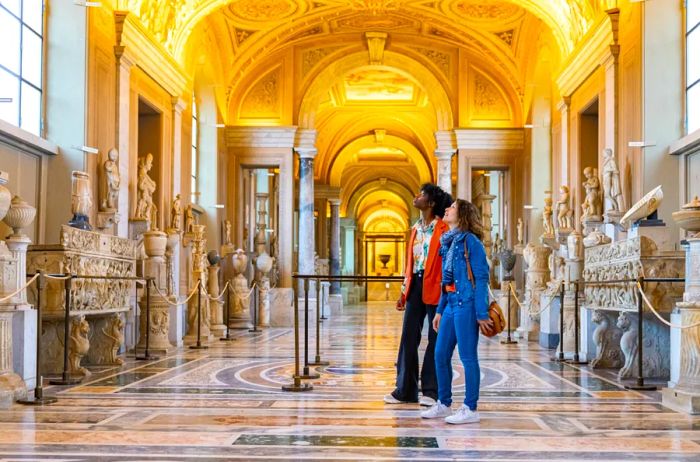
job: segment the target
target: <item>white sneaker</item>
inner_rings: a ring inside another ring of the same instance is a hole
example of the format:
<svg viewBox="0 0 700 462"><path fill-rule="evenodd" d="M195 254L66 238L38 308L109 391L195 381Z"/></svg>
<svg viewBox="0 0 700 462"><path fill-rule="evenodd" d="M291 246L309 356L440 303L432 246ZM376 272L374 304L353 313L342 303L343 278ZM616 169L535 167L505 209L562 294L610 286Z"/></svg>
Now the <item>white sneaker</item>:
<svg viewBox="0 0 700 462"><path fill-rule="evenodd" d="M464 404L458 411L451 415L445 418L446 423L455 424L476 423L480 421L480 417L477 411L472 411Z"/></svg>
<svg viewBox="0 0 700 462"><path fill-rule="evenodd" d="M426 396L421 396L419 400L419 404L422 406L429 407L433 406L436 404L436 400L430 397Z"/></svg>
<svg viewBox="0 0 700 462"><path fill-rule="evenodd" d="M421 417L425 419L431 419L450 416L451 414L451 408L443 404L439 401L438 401L427 410L420 413Z"/></svg>
<svg viewBox="0 0 700 462"><path fill-rule="evenodd" d="M385 404L404 404L405 402L397 399L390 393L384 396L383 400Z"/></svg>

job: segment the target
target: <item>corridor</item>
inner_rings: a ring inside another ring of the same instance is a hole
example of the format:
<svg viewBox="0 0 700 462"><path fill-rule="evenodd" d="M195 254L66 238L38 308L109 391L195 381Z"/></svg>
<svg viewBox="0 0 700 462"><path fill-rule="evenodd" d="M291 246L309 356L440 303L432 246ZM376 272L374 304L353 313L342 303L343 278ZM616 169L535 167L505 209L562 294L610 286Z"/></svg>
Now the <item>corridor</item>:
<svg viewBox="0 0 700 462"><path fill-rule="evenodd" d="M45 393L59 397L57 404L39 408L15 406L0 415L0 460L43 460L160 461L256 459L261 460L546 460L700 460L700 419L668 411L660 405L660 395L626 391L611 380L584 369L550 362L551 353L533 344L506 346L482 337L480 351L482 366L481 423L452 427L440 420L425 421L420 419L418 405L383 405L382 396L393 388L395 358L400 332L401 315L385 302L347 307L322 323L322 357L332 365L318 368L322 378L313 381L314 391L298 394L281 392L281 385L289 383L293 369L293 332L289 329L266 329L258 335L236 330L233 342L212 341L208 350L179 349L174 355L147 363L136 363L130 358L125 366L97 373L76 387L48 388ZM458 391L462 385L461 366L455 361L455 386ZM310 356L314 356L314 337L310 340Z"/></svg>

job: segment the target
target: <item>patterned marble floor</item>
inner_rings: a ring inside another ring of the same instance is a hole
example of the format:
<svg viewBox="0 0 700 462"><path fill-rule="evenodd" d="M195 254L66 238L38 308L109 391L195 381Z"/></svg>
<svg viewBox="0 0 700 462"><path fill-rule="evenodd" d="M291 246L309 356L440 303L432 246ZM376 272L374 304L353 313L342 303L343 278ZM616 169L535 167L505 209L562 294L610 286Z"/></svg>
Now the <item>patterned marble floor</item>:
<svg viewBox="0 0 700 462"><path fill-rule="evenodd" d="M322 323L322 358L331 365L312 368L321 374L310 393L284 393L279 386L290 382L293 369L293 335L290 329L268 329L259 335L237 330L234 342L211 341L209 350L178 350L166 358L145 363L129 360L122 368L99 371L79 386L47 388L46 393L58 396L58 403L40 408L17 406L0 414L0 460L127 461L318 460L496 460L500 461L585 460L607 461L620 460L700 460L700 420L662 408L659 393L628 392L604 373L550 362L551 353L531 343L506 346L485 338L479 343L483 379L480 404L482 422L473 425L451 426L440 420L421 420L418 405L384 406L382 396L391 390L402 316L384 302L346 308ZM462 368L455 357L455 388L459 391L463 384Z"/></svg>

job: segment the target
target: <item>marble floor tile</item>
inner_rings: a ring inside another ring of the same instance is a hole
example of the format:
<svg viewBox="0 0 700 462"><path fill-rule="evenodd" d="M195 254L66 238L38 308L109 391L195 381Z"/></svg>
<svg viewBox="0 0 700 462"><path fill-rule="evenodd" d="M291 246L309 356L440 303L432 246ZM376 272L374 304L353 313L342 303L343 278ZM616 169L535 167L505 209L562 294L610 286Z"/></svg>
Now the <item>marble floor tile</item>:
<svg viewBox="0 0 700 462"><path fill-rule="evenodd" d="M454 427L441 419L423 420L418 404L384 405L382 397L393 389L402 318L389 303L374 303L347 307L321 324L321 355L330 365L309 367L321 377L303 381L313 385L315 390L303 393L283 392L282 385L291 383L295 371L292 329L270 328L257 335L238 330L232 342L212 342L208 350L177 349L166 358L140 363L128 357L123 367L95 369L89 380L75 386L45 387L45 394L58 396L58 402L38 409L16 405L0 414L0 460L140 461L307 460L405 460L428 461L467 460L535 461L700 460L700 418L679 414L661 406L659 392L629 392L609 371L552 362L551 353L534 342L503 346L495 339L480 338L479 351L482 374L479 407L481 422ZM453 386L455 409L464 398L464 370L455 352ZM315 357L315 330L309 332L309 360Z"/></svg>

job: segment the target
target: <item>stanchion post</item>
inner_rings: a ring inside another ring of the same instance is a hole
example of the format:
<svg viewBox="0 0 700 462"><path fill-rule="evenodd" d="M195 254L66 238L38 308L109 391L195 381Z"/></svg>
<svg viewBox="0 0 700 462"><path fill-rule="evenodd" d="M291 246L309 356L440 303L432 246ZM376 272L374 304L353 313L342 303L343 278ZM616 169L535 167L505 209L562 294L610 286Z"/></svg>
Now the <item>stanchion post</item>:
<svg viewBox="0 0 700 462"><path fill-rule="evenodd" d="M72 276L68 275L64 282L65 292L65 306L64 329L64 341L63 364L63 370L61 379L53 379L48 383L56 385L70 385L80 383L83 379L79 377L71 377L71 376L68 370L68 352L70 340L69 334L70 312L71 298ZM41 334L40 330L37 335Z"/></svg>
<svg viewBox="0 0 700 462"><path fill-rule="evenodd" d="M228 280L226 288L226 333L225 337L220 338L221 341L233 341L234 339L230 337L230 320L231 302L231 298L230 294L232 285L230 280Z"/></svg>
<svg viewBox="0 0 700 462"><path fill-rule="evenodd" d="M253 328L248 331L252 333L257 333L262 331L258 327L258 308L259 302L258 291L258 287L257 283L254 283L253 292Z"/></svg>
<svg viewBox="0 0 700 462"><path fill-rule="evenodd" d="M320 316L319 311L322 306L320 299L322 296L322 292L320 288L320 280L318 277L316 280L317 301L316 306L316 351L315 360L308 365L317 366L322 366L329 365L329 362L321 360L320 353L320 326L321 320Z"/></svg>
<svg viewBox="0 0 700 462"><path fill-rule="evenodd" d="M564 324L565 326L564 317L565 291L565 283L562 281L561 287L559 295L560 301L559 318L559 351L558 355L553 358L556 361L565 361L564 346Z"/></svg>
<svg viewBox="0 0 700 462"><path fill-rule="evenodd" d="M36 299L37 321L37 335L36 346L37 350L36 355L36 384L33 398L29 397L28 398L16 401L20 404L29 405L44 405L54 403L58 401L56 397L45 397L43 394L43 378L41 375L41 339L42 313L41 309L42 299L42 292L44 288L44 276L42 271L39 271L37 281L37 295Z"/></svg>
<svg viewBox="0 0 700 462"><path fill-rule="evenodd" d="M512 321L511 312L511 297L512 283L510 280L508 283L507 295L508 293L507 304L507 315L508 319L507 324L507 337L505 340L501 340L501 344L514 344L519 342L512 339L511 332L512 331L511 326L511 319Z"/></svg>
<svg viewBox="0 0 700 462"><path fill-rule="evenodd" d="M567 362L571 364L576 364L580 365L587 364L587 361L580 360L579 348L580 338L580 322L579 295L580 285L579 281L574 281L574 349L574 353L573 360Z"/></svg>
<svg viewBox="0 0 700 462"><path fill-rule="evenodd" d="M197 284L197 292L198 290L197 299L197 339L196 344L189 347L191 349L208 349L208 345L202 345L201 340L201 301L202 283L200 278Z"/></svg>
<svg viewBox="0 0 700 462"><path fill-rule="evenodd" d="M309 279L304 277L304 298L305 296L304 305L305 310L304 317L304 365L303 372L301 376L302 379L316 379L320 377L320 374L311 372L309 366L309 356L308 351L309 341L308 337L309 305Z"/></svg>
<svg viewBox="0 0 700 462"><path fill-rule="evenodd" d="M321 313L320 320L322 321L328 319L325 315L326 304L325 303L325 297L323 293L323 291L320 292L321 296L320 303L321 309ZM318 288L319 286L320 288L320 279L317 279L317 284L319 284ZM318 308L318 297L317 299L317 310ZM321 290L317 288L317 291Z"/></svg>
<svg viewBox="0 0 700 462"><path fill-rule="evenodd" d="M644 280L641 276L637 281L638 284L637 289L638 293L637 298L638 324L637 353L637 374L636 383L633 385L626 385L625 388L633 390L650 391L657 390L657 386L645 384L643 373L643 308L644 310L642 293L644 289Z"/></svg>
<svg viewBox="0 0 700 462"><path fill-rule="evenodd" d="M301 382L300 369L299 335L298 297L298 279L294 277L293 284L293 297L294 319L294 341L295 363L295 370L292 384L282 386L282 391L297 392L312 391L314 387L310 384Z"/></svg>
<svg viewBox="0 0 700 462"><path fill-rule="evenodd" d="M140 357L138 356L135 357L136 360L155 360L160 358L157 356L150 355L149 351L150 333L150 307L151 303L150 288L151 283L155 281L151 278L145 278L146 306L146 331L145 346L144 355Z"/></svg>
<svg viewBox="0 0 700 462"><path fill-rule="evenodd" d="M137 356L136 351L136 346L138 343L138 338L139 340L137 326L140 317L139 312L138 287L138 281L135 281L134 288L135 286L134 296L135 294L135 299L133 319L133 326L132 331L133 345L134 345L133 349L134 359ZM128 345L126 349L128 354Z"/></svg>

